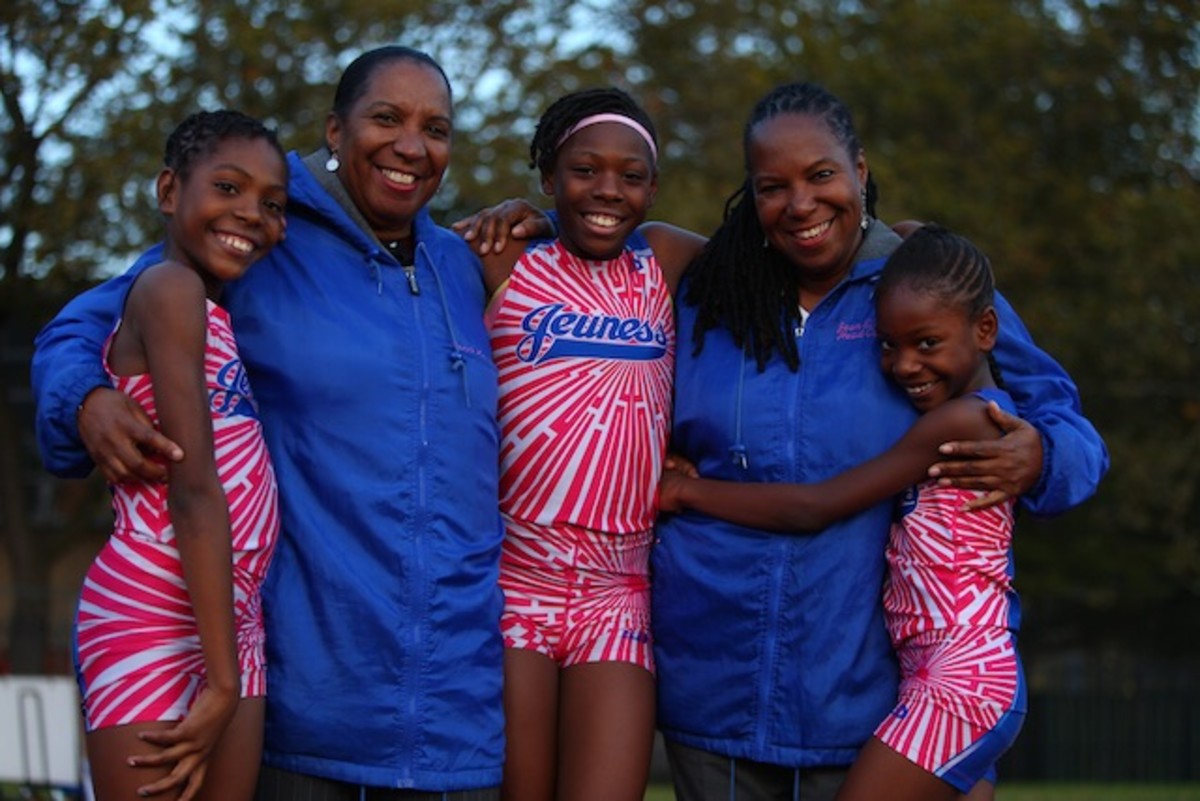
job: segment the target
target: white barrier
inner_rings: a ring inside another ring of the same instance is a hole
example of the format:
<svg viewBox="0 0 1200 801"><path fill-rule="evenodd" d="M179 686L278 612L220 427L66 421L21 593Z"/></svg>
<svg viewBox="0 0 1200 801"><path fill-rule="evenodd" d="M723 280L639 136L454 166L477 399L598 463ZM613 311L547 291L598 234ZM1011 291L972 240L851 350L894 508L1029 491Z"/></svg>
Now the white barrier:
<svg viewBox="0 0 1200 801"><path fill-rule="evenodd" d="M80 718L78 689L73 678L58 676L0 676L0 782L44 786L79 792L81 788L82 756L82 730Z"/></svg>

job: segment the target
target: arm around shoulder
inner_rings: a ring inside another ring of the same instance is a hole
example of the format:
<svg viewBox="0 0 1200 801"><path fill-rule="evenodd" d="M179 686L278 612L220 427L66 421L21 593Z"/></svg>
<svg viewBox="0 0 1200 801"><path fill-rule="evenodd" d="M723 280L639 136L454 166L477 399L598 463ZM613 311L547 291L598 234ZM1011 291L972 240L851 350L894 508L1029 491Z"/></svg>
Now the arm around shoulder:
<svg viewBox="0 0 1200 801"><path fill-rule="evenodd" d="M1109 457L1105 443L1096 428L1083 414L1078 389L1066 371L1048 354L1036 346L1026 328L1010 305L997 295L996 305L1000 318L999 336L994 353L1008 390L1016 403L1021 416L1037 429L1042 439L1043 451L1043 471L1037 486L1021 500L1032 513L1043 515L1057 514L1072 508L1093 495L1109 466Z"/></svg>
<svg viewBox="0 0 1200 801"><path fill-rule="evenodd" d="M37 335L31 370L32 385L36 404L36 435L46 470L63 477L81 477L90 472L93 464L79 436L77 418L79 407L90 392L99 387L112 387L100 361L102 348L118 317L132 278L128 273L109 280L81 294L68 303Z"/></svg>

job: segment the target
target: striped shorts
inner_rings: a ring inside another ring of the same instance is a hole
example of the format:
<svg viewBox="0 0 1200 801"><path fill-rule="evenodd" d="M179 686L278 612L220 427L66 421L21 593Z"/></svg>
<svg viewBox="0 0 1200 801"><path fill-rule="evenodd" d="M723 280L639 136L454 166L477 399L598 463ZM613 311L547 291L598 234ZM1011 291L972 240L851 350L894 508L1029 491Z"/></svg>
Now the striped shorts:
<svg viewBox="0 0 1200 801"><path fill-rule="evenodd" d="M649 551L653 541L653 531L627 535L610 535L570 526L545 527L505 518L506 536L501 559L500 580L505 596L502 631L506 648L532 650L545 655L562 667L595 662L627 662L654 672L650 619Z"/></svg>
<svg viewBox="0 0 1200 801"><path fill-rule="evenodd" d="M902 677L897 705L875 731L876 738L908 759L966 794L981 779L995 780L994 765L1001 755L1011 747L1024 721L1027 703L1024 677L1012 634L1005 630L964 630L948 635L945 631L913 636L898 649Z"/></svg>
<svg viewBox="0 0 1200 801"><path fill-rule="evenodd" d="M113 534L86 574L75 619L74 662L82 699L85 726L88 731L137 722L182 720L205 684L204 658L178 551L174 546L130 535ZM263 579L238 562L239 552L235 552L233 570L235 628L243 697L263 696L266 691L264 631L259 590ZM256 557L246 563L266 564Z"/></svg>

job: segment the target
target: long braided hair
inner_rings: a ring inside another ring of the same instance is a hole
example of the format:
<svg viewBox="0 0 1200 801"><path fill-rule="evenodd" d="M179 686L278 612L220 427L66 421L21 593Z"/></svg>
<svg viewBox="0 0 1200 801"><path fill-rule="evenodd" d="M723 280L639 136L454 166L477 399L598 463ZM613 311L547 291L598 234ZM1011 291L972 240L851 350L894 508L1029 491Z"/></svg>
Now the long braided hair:
<svg viewBox="0 0 1200 801"><path fill-rule="evenodd" d="M648 115L628 93L614 87L581 90L567 94L554 101L541 116L530 145L530 167L538 169L544 177L553 173L558 150L563 136L574 124L585 118L596 114L613 113L633 119L645 128L657 146L658 142L653 122Z"/></svg>
<svg viewBox="0 0 1200 801"><path fill-rule="evenodd" d="M799 278L795 267L773 248L764 247L764 233L756 212L748 159L753 131L759 124L785 114L806 115L821 119L854 160L861 150L851 115L844 103L818 84L804 82L781 85L766 95L755 106L742 134L746 181L727 199L722 223L689 269L685 302L699 308L692 334L694 353L702 351L707 330L724 327L737 344L753 354L760 372L772 355L777 351L792 371L798 369L799 357L793 332L798 319ZM868 175L866 190L866 213L873 217L878 191Z"/></svg>
<svg viewBox="0 0 1200 801"><path fill-rule="evenodd" d="M993 273L989 259L968 239L935 224L926 224L908 236L890 256L882 269L874 290L877 304L892 291L902 288L935 297L943 306L961 309L969 321L974 321L994 304L995 289ZM998 365L990 351L988 357L990 372L998 387L1004 386Z"/></svg>

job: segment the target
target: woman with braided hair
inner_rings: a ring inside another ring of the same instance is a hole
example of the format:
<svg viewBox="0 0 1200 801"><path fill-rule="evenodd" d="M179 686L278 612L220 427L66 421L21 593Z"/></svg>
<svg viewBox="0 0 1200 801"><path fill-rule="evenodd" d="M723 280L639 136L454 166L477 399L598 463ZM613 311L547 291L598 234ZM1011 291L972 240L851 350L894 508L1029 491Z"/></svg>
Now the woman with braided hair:
<svg viewBox="0 0 1200 801"><path fill-rule="evenodd" d="M952 801L962 792L979 801L993 797L996 761L1013 742L1025 717L1025 685L1015 641L1021 612L1013 587L1012 534L1015 499L981 509L972 508L981 491L942 487L926 475L944 441L959 439L993 440L1001 433L986 409L993 402L1016 411L990 355L998 334L993 279L988 259L965 238L931 224L912 233L889 258L876 285L877 328L883 373L901 388L922 415L897 443L879 456L825 480L812 483L765 482L756 484L714 481L671 469L664 473L660 497L661 511L694 510L745 526L774 531L819 531L837 520L904 493L887 547L888 576L883 599L886 623L901 666L900 699L861 752L837 800Z"/></svg>
<svg viewBox="0 0 1200 801"><path fill-rule="evenodd" d="M754 484L819 482L880 455L901 438L917 416L908 396L881 373L874 295L882 265L902 240L871 213L868 164L847 107L815 83L779 86L756 104L744 130L745 183L728 202L725 220L681 282L677 324L683 346L677 352L672 447L706 478L730 483L735 505L754 504ZM860 750L896 703L898 678L881 605L887 540L894 504L887 498L814 531L735 524L693 509L661 517L652 561L655 652L658 669L658 714L679 801L801 798L831 801ZM983 490L980 506L1017 497L1034 513L1058 513L1091 496L1108 465L1104 443L1081 412L1077 390L1062 368L1036 346L1008 303L995 296L999 334L993 351L1022 419L988 407L1002 437L944 444L931 475L961 488Z"/></svg>
<svg viewBox="0 0 1200 801"><path fill-rule="evenodd" d="M543 191L555 201L557 236L529 243L515 240L483 257L492 352L499 372L498 418L501 432L500 509L506 527L499 578L504 592L506 755L502 796L513 801L641 801L647 779L654 732L654 665L650 632L648 563L656 511L655 497L669 430L674 343L672 296L684 268L704 239L663 224L642 224L657 189L657 143L651 118L624 92L612 87L573 92L552 103L541 117L530 147L531 165L539 171Z"/></svg>

